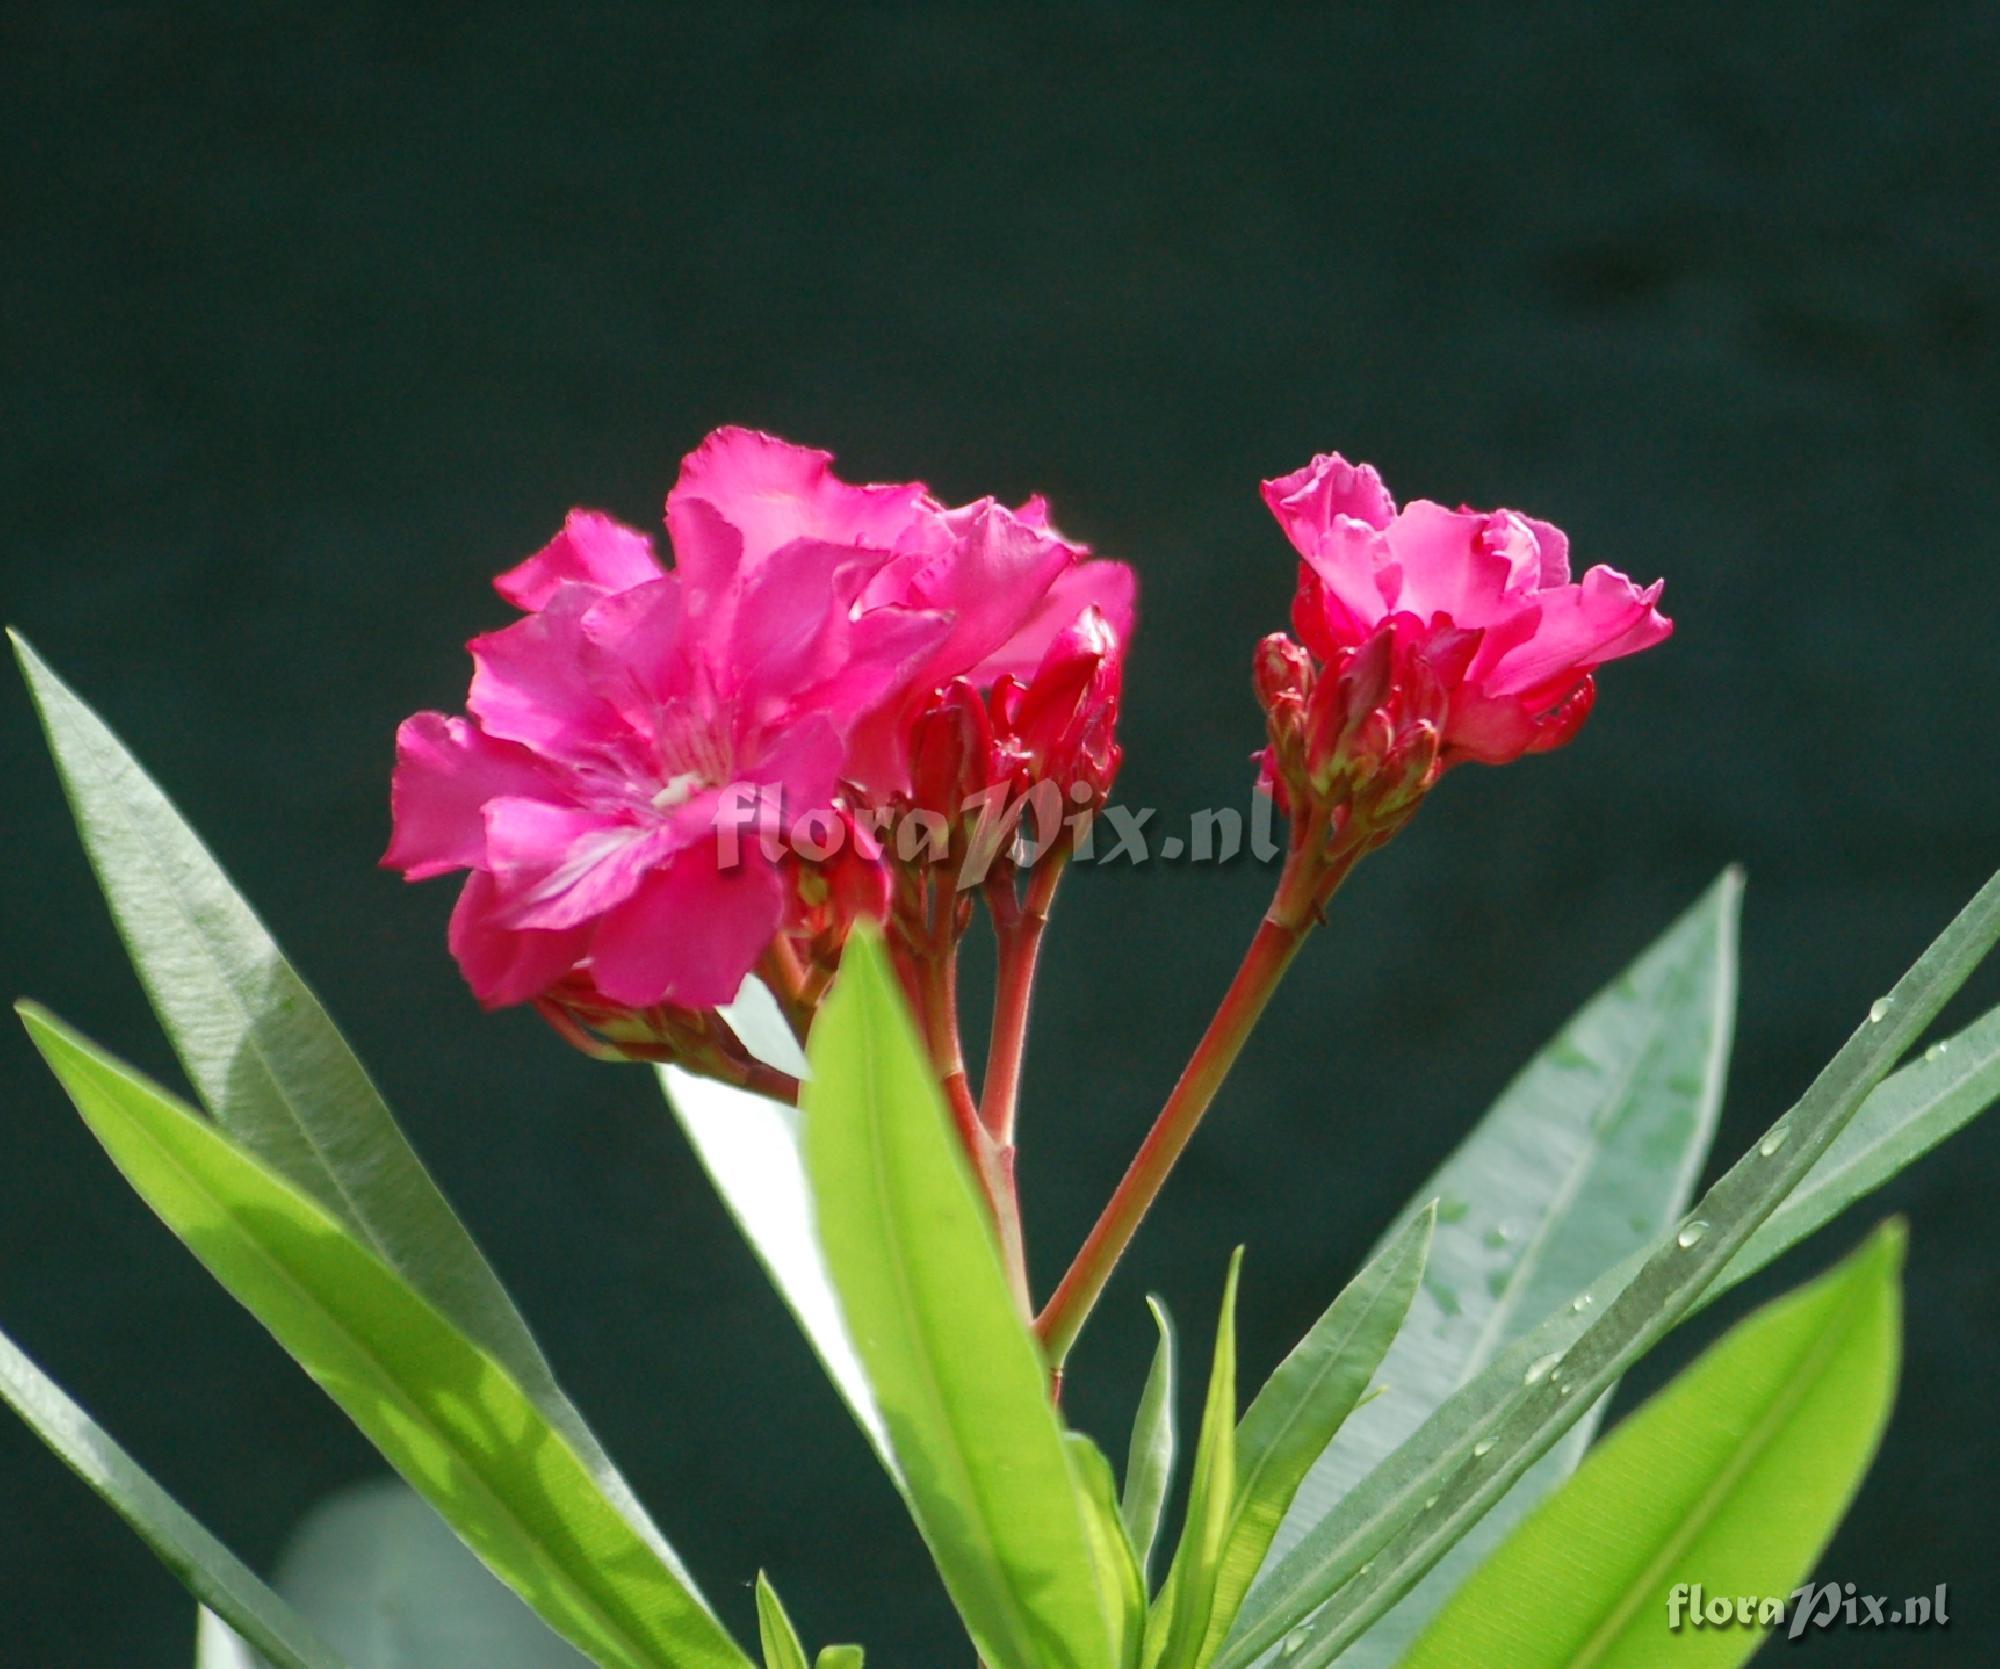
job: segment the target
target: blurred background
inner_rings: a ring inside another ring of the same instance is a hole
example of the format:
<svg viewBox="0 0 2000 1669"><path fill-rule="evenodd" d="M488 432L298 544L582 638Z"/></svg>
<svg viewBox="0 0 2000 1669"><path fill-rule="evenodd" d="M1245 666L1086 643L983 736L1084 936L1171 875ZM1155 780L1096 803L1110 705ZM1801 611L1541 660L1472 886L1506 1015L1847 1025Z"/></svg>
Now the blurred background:
<svg viewBox="0 0 2000 1669"><path fill-rule="evenodd" d="M1141 568L1145 615L1127 693L1123 799L1179 824L1198 806L1248 803L1251 645L1283 622L1294 568L1256 485L1329 447L1378 463L1397 494L1523 507L1569 529L1580 558L1667 580L1672 644L1606 673L1597 714L1573 748L1505 771L1465 770L1353 884L1282 994L1074 1361L1073 1416L1121 1449L1158 1289L1203 1340L1230 1246L1248 1240L1243 1356L1259 1380L1523 1059L1733 859L1749 870L1737 1060L1712 1175L1800 1090L1866 1007L2000 861L1994 499L2000 467L2000 11L1987 4L949 8L308 6L13 5L0 23L3 610L128 740L208 839L326 999L541 1332L552 1359L731 1624L750 1632L750 1577L770 1567L809 1638L862 1639L885 1667L959 1660L951 1618L901 1508L638 1071L592 1066L523 1015L482 1016L444 951L451 883L409 889L378 868L395 722L463 698L463 639L509 617L487 584L583 502L650 525L682 452L727 420L832 448L851 478L927 478L945 498L1048 491L1064 528ZM372 1470L371 1451L123 1187L11 1022L0 1031L0 1321L237 1550L265 1565L309 1500ZM1911 1215L1908 1366L1887 1445L1821 1574L1894 1595L1951 1586L1947 1632L1818 1637L1816 1662L1988 1661L1999 1620L1991 1389L2000 1370L2000 1121L1987 1121L1670 1344L1626 1405L1751 1302L1825 1264L1889 1208ZM1086 869L1064 889L1028 1073L1025 1182L1038 1278L1059 1273L1230 974L1272 879L1249 864ZM11 1419L0 1420L0 1661L66 1669L187 1662L192 1606L110 1513ZM22 692L0 687L0 978L170 1080L174 1068L100 905Z"/></svg>

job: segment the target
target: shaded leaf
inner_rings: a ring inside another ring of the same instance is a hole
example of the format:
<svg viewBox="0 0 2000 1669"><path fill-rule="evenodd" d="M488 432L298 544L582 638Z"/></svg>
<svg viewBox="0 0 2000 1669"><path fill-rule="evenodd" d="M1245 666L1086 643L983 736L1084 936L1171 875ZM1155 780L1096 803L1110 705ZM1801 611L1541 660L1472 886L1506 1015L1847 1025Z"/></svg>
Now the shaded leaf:
<svg viewBox="0 0 2000 1669"><path fill-rule="evenodd" d="M2000 935L2000 877L1987 884L1868 1015L1791 1111L1702 1198L1686 1228L1666 1238L1627 1280L1622 1269L1594 1285L1581 1308L1565 1308L1511 1348L1447 1402L1278 1564L1252 1594L1217 1664L1234 1669L1291 1635L1291 1669L1323 1669L1408 1590L1598 1399L1625 1369L1695 1307L1756 1230L1803 1180L1896 1060L1912 1046ZM1552 1373L1557 1364L1564 1368L1559 1394Z"/></svg>
<svg viewBox="0 0 2000 1669"><path fill-rule="evenodd" d="M5 1333L0 1333L0 1396L59 1458L113 1508L199 1601L227 1619L282 1669L348 1669L340 1657L288 1606L159 1486L94 1420L35 1365Z"/></svg>

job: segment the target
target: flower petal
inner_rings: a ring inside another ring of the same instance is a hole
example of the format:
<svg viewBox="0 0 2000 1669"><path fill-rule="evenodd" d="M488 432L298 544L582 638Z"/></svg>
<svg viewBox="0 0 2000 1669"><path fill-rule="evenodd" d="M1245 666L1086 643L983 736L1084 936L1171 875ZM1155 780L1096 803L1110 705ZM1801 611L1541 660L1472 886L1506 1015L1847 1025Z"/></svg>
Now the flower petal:
<svg viewBox="0 0 2000 1669"><path fill-rule="evenodd" d="M738 573L755 569L774 552L802 537L893 552L920 533L937 508L922 483L850 485L831 473L832 455L742 427L717 428L683 462L679 478L668 496L666 515L677 564L693 589L706 594L724 590Z"/></svg>
<svg viewBox="0 0 2000 1669"><path fill-rule="evenodd" d="M563 583L582 583L613 592L658 579L663 571L649 537L601 513L579 509L571 511L562 530L542 550L496 578L495 587L506 600L529 612L540 610Z"/></svg>
<svg viewBox="0 0 2000 1669"><path fill-rule="evenodd" d="M572 763L600 759L630 735L618 710L604 699L592 674L603 669L603 655L582 631L582 618L602 594L579 583L555 591L541 610L504 629L475 638L468 646L476 665L466 705L489 734L527 745L547 758Z"/></svg>
<svg viewBox="0 0 2000 1669"><path fill-rule="evenodd" d="M397 731L397 761L391 778L392 838L381 862L415 881L457 870L485 866L484 804L500 796L560 799L563 791L560 776L522 745L489 737L469 720L426 711L406 719Z"/></svg>
<svg viewBox="0 0 2000 1669"><path fill-rule="evenodd" d="M716 842L703 842L680 851L666 866L650 871L632 897L601 920L591 944L590 969L596 987L614 1001L639 1008L665 1002L699 1010L730 1002L778 929L784 912L784 889L779 871L761 856L754 842L741 847L741 860L726 870L719 865Z"/></svg>
<svg viewBox="0 0 2000 1669"><path fill-rule="evenodd" d="M1261 484L1264 501L1301 555L1310 558L1317 553L1326 535L1341 521L1352 521L1375 530L1386 529L1396 516L1395 502L1373 466L1350 463L1338 453L1319 454L1307 466Z"/></svg>
<svg viewBox="0 0 2000 1669"><path fill-rule="evenodd" d="M525 931L502 925L496 918L499 907L498 891L491 876L475 869L461 891L450 921L448 944L467 981L484 1006L497 1009L538 997L572 968L588 948L589 930Z"/></svg>
<svg viewBox="0 0 2000 1669"><path fill-rule="evenodd" d="M1054 641L1074 623L1085 608L1097 608L1117 643L1129 643L1136 623L1138 582L1136 572L1126 563L1109 560L1081 561L1058 574L1022 628L980 662L972 674L975 683L989 685L1010 674L1024 682L1031 680Z"/></svg>

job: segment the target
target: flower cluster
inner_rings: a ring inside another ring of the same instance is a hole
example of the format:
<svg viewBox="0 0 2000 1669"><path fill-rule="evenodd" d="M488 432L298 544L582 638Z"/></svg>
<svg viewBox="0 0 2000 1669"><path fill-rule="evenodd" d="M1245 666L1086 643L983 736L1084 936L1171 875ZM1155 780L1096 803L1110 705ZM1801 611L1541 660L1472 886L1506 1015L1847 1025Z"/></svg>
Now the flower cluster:
<svg viewBox="0 0 2000 1669"><path fill-rule="evenodd" d="M1294 637L1276 633L1259 646L1253 673L1270 740L1261 758L1265 782L1294 820L1294 837L1336 865L1392 835L1442 773L1460 762L1503 763L1562 746L1574 737L1594 705L1597 667L1662 642L1672 626L1656 609L1660 583L1643 589L1613 569L1597 565L1572 582L1566 536L1551 524L1510 511L1483 512L1415 500L1399 510L1375 470L1328 453L1292 474L1263 483L1264 499L1302 559L1292 613Z"/></svg>
<svg viewBox="0 0 2000 1669"><path fill-rule="evenodd" d="M919 484L851 485L834 475L830 456L740 428L719 429L686 459L665 506L673 566L663 566L650 537L596 512L575 511L551 543L495 582L524 618L469 644L475 668L465 717L418 713L399 731L388 864L412 879L469 871L451 922L450 946L474 992L490 1006L536 1001L568 1034L624 1054L667 1055L731 1074L733 1053L707 1011L731 1000L750 971L777 962L796 986L828 972L854 919L887 911L892 893L880 817L935 785L933 737L943 715L979 709L982 755L960 771L971 789L1085 781L1100 795L1115 769L1118 673L1133 621L1134 576L1059 535L1039 498L1015 510L988 499L948 509ZM776 820L801 839L772 840Z"/></svg>

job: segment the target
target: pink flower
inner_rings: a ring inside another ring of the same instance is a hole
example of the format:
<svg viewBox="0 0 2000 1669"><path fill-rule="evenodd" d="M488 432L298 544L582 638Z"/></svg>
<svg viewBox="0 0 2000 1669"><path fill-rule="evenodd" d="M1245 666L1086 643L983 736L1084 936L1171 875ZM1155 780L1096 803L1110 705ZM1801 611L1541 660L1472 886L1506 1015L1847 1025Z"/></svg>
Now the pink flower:
<svg viewBox="0 0 2000 1669"><path fill-rule="evenodd" d="M805 955L834 954L851 918L887 907L883 856L852 819L855 793L890 794L907 780L913 720L941 685L960 675L986 685L1049 654L1089 601L1131 620L1130 570L1093 561L1050 529L1039 500L1012 512L990 500L946 510L919 484L854 486L837 479L829 456L742 429L719 429L686 459L666 507L675 566L663 567L648 536L595 512L575 511L549 545L495 581L526 618L475 640L466 718L420 713L401 726L392 794L395 830L383 862L414 879L467 870L449 943L475 993L493 1007L549 996L594 1027L613 1009L700 1011L728 1001L779 935L792 934ZM838 844L820 861L757 837L774 805L787 831L809 825Z"/></svg>
<svg viewBox="0 0 2000 1669"><path fill-rule="evenodd" d="M1673 628L1655 607L1662 584L1642 589L1612 568L1597 566L1571 581L1566 536L1552 525L1511 511L1451 510L1421 499L1398 510L1376 471L1329 453L1290 475L1263 483L1263 497L1303 559L1293 610L1294 631L1323 666L1334 666L1382 632L1389 637L1384 660L1389 684L1436 683L1423 700L1439 730L1439 769L1468 759L1497 764L1563 745L1577 733L1595 698L1594 669L1663 641ZM1320 725L1320 763L1336 729L1330 720Z"/></svg>

